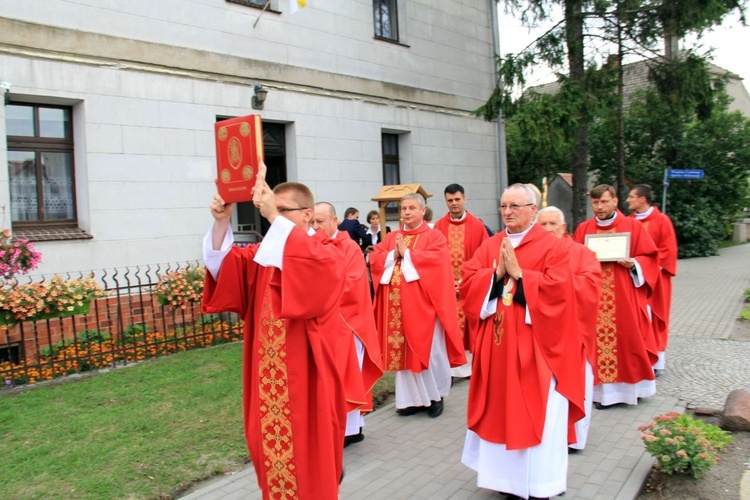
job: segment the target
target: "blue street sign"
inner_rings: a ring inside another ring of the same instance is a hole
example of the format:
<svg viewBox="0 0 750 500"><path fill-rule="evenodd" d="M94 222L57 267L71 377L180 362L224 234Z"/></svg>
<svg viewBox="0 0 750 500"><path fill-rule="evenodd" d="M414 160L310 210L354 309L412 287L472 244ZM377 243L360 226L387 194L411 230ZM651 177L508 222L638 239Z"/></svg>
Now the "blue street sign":
<svg viewBox="0 0 750 500"><path fill-rule="evenodd" d="M668 172L668 178L675 179L703 179L704 175L704 169L669 169Z"/></svg>

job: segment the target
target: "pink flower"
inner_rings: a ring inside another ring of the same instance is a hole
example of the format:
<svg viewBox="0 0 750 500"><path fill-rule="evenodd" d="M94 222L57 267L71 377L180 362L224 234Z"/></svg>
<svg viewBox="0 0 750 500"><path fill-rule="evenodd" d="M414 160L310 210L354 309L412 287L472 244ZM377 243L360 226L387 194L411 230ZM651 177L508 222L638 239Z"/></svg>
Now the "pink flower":
<svg viewBox="0 0 750 500"><path fill-rule="evenodd" d="M687 456L687 452L684 450L679 450L676 452L676 456L681 457L685 457Z"/></svg>

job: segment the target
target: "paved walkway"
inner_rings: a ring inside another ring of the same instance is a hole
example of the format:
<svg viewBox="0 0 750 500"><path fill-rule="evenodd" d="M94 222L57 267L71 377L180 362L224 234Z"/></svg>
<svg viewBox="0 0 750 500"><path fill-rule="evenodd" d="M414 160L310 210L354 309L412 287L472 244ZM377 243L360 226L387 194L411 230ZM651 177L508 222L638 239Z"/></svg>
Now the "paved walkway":
<svg viewBox="0 0 750 500"><path fill-rule="evenodd" d="M672 314L672 338L668 352L668 370L658 380L658 394L634 407L620 407L594 412L588 445L584 451L570 456L566 499L632 499L637 496L650 470L652 459L645 452L637 428L657 414L693 405L721 408L728 392L738 388L750 389L750 343L726 341L742 305L742 291L750 286L750 244L721 250L721 256L678 261L678 275L674 282L674 302ZM410 417L397 417L391 404L366 417L365 441L345 449L345 477L340 494L341 499L500 499L495 492L477 488L475 473L461 464L460 459L465 433L466 402L469 382L462 381L455 385L446 401L446 410L440 418L432 419L422 414ZM253 468L249 467L241 472L205 482L184 498L188 500L261 499Z"/></svg>

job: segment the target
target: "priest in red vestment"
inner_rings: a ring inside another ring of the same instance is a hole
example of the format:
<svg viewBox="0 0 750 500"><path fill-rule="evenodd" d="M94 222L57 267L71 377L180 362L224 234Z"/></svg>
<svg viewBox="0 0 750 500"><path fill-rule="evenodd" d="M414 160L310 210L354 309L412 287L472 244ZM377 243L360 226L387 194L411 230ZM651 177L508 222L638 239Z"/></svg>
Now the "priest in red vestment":
<svg viewBox="0 0 750 500"><path fill-rule="evenodd" d="M594 389L594 400L599 408L623 403L636 405L639 398L652 396L656 391L656 387L653 366L657 359L657 347L647 308L647 298L653 291L658 275L658 254L656 246L644 227L633 219L625 216L617 208L616 190L607 184L597 186L591 190L590 197L595 217L580 224L574 235L575 242L585 244L587 235L626 233L630 235L629 257L620 260L601 262L603 283L597 327L597 356L595 370L598 383Z"/></svg>
<svg viewBox="0 0 750 500"><path fill-rule="evenodd" d="M463 463L478 472L478 486L525 498L555 496L565 491L567 482L568 444L576 439L570 424L583 417L584 391L583 355L574 317L572 279L568 253L556 238L534 223L537 207L534 192L523 184L513 184L503 192L500 209L507 229L486 240L465 265L460 289L462 304L467 315L481 321L475 344L468 404L467 433L462 459Z"/></svg>
<svg viewBox="0 0 750 500"><path fill-rule="evenodd" d="M575 308L576 330L580 338L585 368L585 396L584 403L586 416L575 423L576 441L570 444L570 449L581 450L585 448L590 424L595 378L593 368L596 362L596 328L598 317L598 311L602 288L602 274L601 267L594 253L583 245L574 242L567 232L567 224L563 213L558 207L548 206L539 211L536 222L541 227L560 239L565 250L569 255L573 283L574 295L573 307Z"/></svg>
<svg viewBox="0 0 750 500"><path fill-rule="evenodd" d="M339 239L344 252L341 261L345 271L344 288L341 298L340 311L340 326L344 333L350 340L345 351L340 354L343 367L343 376L347 406L347 418L344 447L364 440L363 428L365 424L363 414L373 410L372 388L382 375L380 347L374 321L373 309L365 261L361 248L357 245L347 232L338 230L338 219L333 205L326 202L315 203L312 224L313 228L327 238Z"/></svg>
<svg viewBox="0 0 750 500"><path fill-rule="evenodd" d="M446 215L437 221L434 228L442 233L446 237L451 261L456 292L456 306L458 315L459 327L467 354L468 364L452 369L452 376L457 377L469 377L471 373L471 355L473 340L476 335L477 322L473 320L468 321L461 307L458 291L462 276L463 263L471 258L482 242L489 237L483 222L465 209L466 201L464 188L458 184L449 184L444 191L445 201L449 211Z"/></svg>
<svg viewBox="0 0 750 500"><path fill-rule="evenodd" d="M346 405L337 355L351 339L342 332L339 313L344 277L341 262L343 253L335 241L308 232L313 212L313 195L305 185L285 182L271 191L260 172L255 189L255 205L272 225L261 243L242 249L235 247L229 226L233 205L226 203L216 194L210 208L216 222L204 240L204 258L208 269L202 306L203 313L236 312L244 321L245 335L243 359L243 397L245 433L251 458L264 499L296 498L313 500L337 498L342 469Z"/></svg>
<svg viewBox="0 0 750 500"><path fill-rule="evenodd" d="M369 255L373 284L375 288L375 316L383 358L383 369L395 372L395 391L397 414L404 416L412 415L420 411L428 411L431 417L437 417L443 412L443 398L448 395L451 382L450 368L466 363L462 341L458 329L453 278L446 241L441 233L433 230L424 222L425 200L420 194L410 194L402 198L400 206L401 217L404 224L399 230L391 232Z"/></svg>
<svg viewBox="0 0 750 500"><path fill-rule="evenodd" d="M640 184L633 187L629 194L627 201L633 217L643 223L649 234L658 248L660 273L654 290L649 300L652 316L652 325L656 339L659 358L654 366L654 370L663 370L666 366L665 352L668 344L669 325L671 306L672 288L671 279L676 275L678 254L677 237L671 219L665 214L661 213L658 207L652 206L653 194L651 187L644 184Z"/></svg>

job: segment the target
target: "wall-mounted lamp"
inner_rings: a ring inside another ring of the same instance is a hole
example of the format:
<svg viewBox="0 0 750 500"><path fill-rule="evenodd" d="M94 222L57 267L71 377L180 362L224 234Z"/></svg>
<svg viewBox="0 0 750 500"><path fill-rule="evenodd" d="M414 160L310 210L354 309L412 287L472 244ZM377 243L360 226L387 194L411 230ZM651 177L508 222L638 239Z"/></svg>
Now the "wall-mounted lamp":
<svg viewBox="0 0 750 500"><path fill-rule="evenodd" d="M10 82L4 81L0 81L0 93L4 94L4 104L8 106L10 99L10 90L12 85Z"/></svg>
<svg viewBox="0 0 750 500"><path fill-rule="evenodd" d="M252 108L258 110L262 110L268 93L268 90L264 88L261 84L256 84L254 87L254 95L252 96L251 103Z"/></svg>

